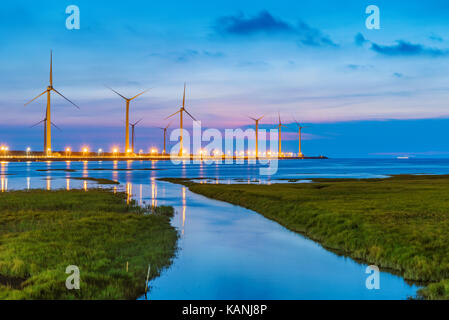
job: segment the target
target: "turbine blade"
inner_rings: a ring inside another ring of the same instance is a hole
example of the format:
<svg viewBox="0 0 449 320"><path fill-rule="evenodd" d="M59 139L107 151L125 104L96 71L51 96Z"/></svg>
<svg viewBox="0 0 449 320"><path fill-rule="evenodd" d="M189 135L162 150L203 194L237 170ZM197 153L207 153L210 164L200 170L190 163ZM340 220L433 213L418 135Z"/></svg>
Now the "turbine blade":
<svg viewBox="0 0 449 320"><path fill-rule="evenodd" d="M262 120L265 116L264 114L263 116L256 120L258 121Z"/></svg>
<svg viewBox="0 0 449 320"><path fill-rule="evenodd" d="M53 84L52 69L52 51L51 49L50 64L50 86L54 85Z"/></svg>
<svg viewBox="0 0 449 320"><path fill-rule="evenodd" d="M169 116L164 119L165 120L166 120L179 113L181 110L178 110L178 111Z"/></svg>
<svg viewBox="0 0 449 320"><path fill-rule="evenodd" d="M184 109L185 112L195 121L197 121L188 111Z"/></svg>
<svg viewBox="0 0 449 320"><path fill-rule="evenodd" d="M35 127L40 124L46 121L46 119L44 119L40 121L29 127L31 128Z"/></svg>
<svg viewBox="0 0 449 320"><path fill-rule="evenodd" d="M184 83L184 87L183 100L182 106L184 109L185 105L185 97L186 83Z"/></svg>
<svg viewBox="0 0 449 320"><path fill-rule="evenodd" d="M136 125L142 121L143 119L142 117L141 119L134 123L134 125Z"/></svg>
<svg viewBox="0 0 449 320"><path fill-rule="evenodd" d="M292 117L295 123L299 126L300 124L293 115Z"/></svg>
<svg viewBox="0 0 449 320"><path fill-rule="evenodd" d="M52 122L51 121L51 125L52 125L60 131L62 131L62 129L61 129L56 125Z"/></svg>
<svg viewBox="0 0 449 320"><path fill-rule="evenodd" d="M152 90L150 89L152 88L148 89L131 98L129 99L130 101L134 99L147 92L150 90Z"/></svg>
<svg viewBox="0 0 449 320"><path fill-rule="evenodd" d="M173 122L173 121L174 120L170 121L166 127L163 129L168 129Z"/></svg>
<svg viewBox="0 0 449 320"><path fill-rule="evenodd" d="M248 118L254 120L254 121L258 121L258 119L248 116Z"/></svg>
<svg viewBox="0 0 449 320"><path fill-rule="evenodd" d="M47 90L43 92L36 97L25 104L26 107L28 104L29 104L33 101L37 99L48 91L49 90Z"/></svg>
<svg viewBox="0 0 449 320"><path fill-rule="evenodd" d="M77 108L80 109L79 106L78 106L74 103L59 92L55 89L53 88L51 89L54 91L63 98L73 105Z"/></svg>
<svg viewBox="0 0 449 320"><path fill-rule="evenodd" d="M128 99L116 91L110 87L106 86L106 87L121 97L126 100L128 100Z"/></svg>

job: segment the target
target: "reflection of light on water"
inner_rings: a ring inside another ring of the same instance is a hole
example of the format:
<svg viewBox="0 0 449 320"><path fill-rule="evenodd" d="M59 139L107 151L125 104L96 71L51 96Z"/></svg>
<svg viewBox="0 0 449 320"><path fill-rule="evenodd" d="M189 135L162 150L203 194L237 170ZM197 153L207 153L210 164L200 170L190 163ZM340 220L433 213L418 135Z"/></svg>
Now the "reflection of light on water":
<svg viewBox="0 0 449 320"><path fill-rule="evenodd" d="M27 188L29 191L30 187L30 177L27 177Z"/></svg>
<svg viewBox="0 0 449 320"><path fill-rule="evenodd" d="M157 186L155 180L155 178L151 178L152 197L152 206L153 208L157 206Z"/></svg>
<svg viewBox="0 0 449 320"><path fill-rule="evenodd" d="M129 204L132 197L132 184L128 182L126 185L127 200L127 204Z"/></svg>
<svg viewBox="0 0 449 320"><path fill-rule="evenodd" d="M126 169L132 169L133 162L132 160L128 160L126 163ZM132 180L132 171L126 171L126 179L128 180Z"/></svg>
<svg viewBox="0 0 449 320"><path fill-rule="evenodd" d="M4 175L5 173L6 170L7 172L8 162L1 162L1 174Z"/></svg>
<svg viewBox="0 0 449 320"><path fill-rule="evenodd" d="M186 189L184 186L182 189L182 212L183 210L182 217L182 235L184 235L184 229L186 217Z"/></svg>
<svg viewBox="0 0 449 320"><path fill-rule="evenodd" d="M118 193L117 192L117 188L115 185L113 189L114 194Z"/></svg>
<svg viewBox="0 0 449 320"><path fill-rule="evenodd" d="M138 189L140 189L139 194L139 205L142 205L142 184L140 184L140 188Z"/></svg>
<svg viewBox="0 0 449 320"><path fill-rule="evenodd" d="M66 188L68 192L70 189L70 179L66 179Z"/></svg>
<svg viewBox="0 0 449 320"><path fill-rule="evenodd" d="M118 162L116 161L114 161L113 164L113 169L114 171L112 173L112 179L114 180L118 180L118 172L114 170L117 170L118 166Z"/></svg>
<svg viewBox="0 0 449 320"><path fill-rule="evenodd" d="M8 179L3 177L1 179L1 192L3 192L7 191L8 185Z"/></svg>
<svg viewBox="0 0 449 320"><path fill-rule="evenodd" d="M83 177L87 177L88 173L88 161L84 161L83 164L83 173L82 171Z"/></svg>
<svg viewBox="0 0 449 320"><path fill-rule="evenodd" d="M49 176L47 176L46 183L46 187L47 191L51 190L51 177Z"/></svg>
<svg viewBox="0 0 449 320"><path fill-rule="evenodd" d="M182 172L181 176L184 178L186 178L186 161L182 161Z"/></svg>
<svg viewBox="0 0 449 320"><path fill-rule="evenodd" d="M83 183L84 192L85 190L87 193L88 190L87 183L86 179Z"/></svg>

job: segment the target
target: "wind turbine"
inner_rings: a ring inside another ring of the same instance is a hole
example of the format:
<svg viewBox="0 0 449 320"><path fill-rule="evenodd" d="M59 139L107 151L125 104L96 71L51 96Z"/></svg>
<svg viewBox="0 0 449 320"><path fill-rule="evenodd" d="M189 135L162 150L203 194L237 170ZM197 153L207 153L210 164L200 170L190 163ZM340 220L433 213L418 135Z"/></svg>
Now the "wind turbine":
<svg viewBox="0 0 449 320"><path fill-rule="evenodd" d="M141 119L134 123L131 123L130 125L132 129L132 151L134 154L134 150L135 134L135 126L143 120L143 118L141 118Z"/></svg>
<svg viewBox="0 0 449 320"><path fill-rule="evenodd" d="M280 114L278 111L279 120L278 129L279 138L279 143L278 147L279 147L278 157L281 157L282 155L282 142L281 137L282 127L286 128L286 126L282 124Z"/></svg>
<svg viewBox="0 0 449 320"><path fill-rule="evenodd" d="M44 125L44 150L46 150L47 146L47 139L46 134L47 130L46 129L46 125ZM42 123L45 123L47 121L47 117L44 118L44 119L36 123L29 128L31 128L35 127ZM62 131L61 129L52 122L51 121L51 125L52 125L60 131Z"/></svg>
<svg viewBox="0 0 449 320"><path fill-rule="evenodd" d="M264 114L262 117L255 119L257 118L249 117L249 118L255 121L255 132L256 138L255 136L256 154L257 159L259 155L258 150L258 128L260 120L262 120L265 116Z"/></svg>
<svg viewBox="0 0 449 320"><path fill-rule="evenodd" d="M164 139L163 150L163 155L167 154L166 153L166 136L167 130L171 124L173 122L171 121L167 126L163 128L161 126L160 129L163 130Z"/></svg>
<svg viewBox="0 0 449 320"><path fill-rule="evenodd" d="M45 147L44 153L50 156L52 150L51 139L51 124L52 126L51 117L51 91L53 91L69 102L77 108L80 109L77 105L68 99L55 89L53 87L52 64L52 52L51 50L50 63L50 70L49 85L46 90L30 101L25 104L25 106L29 104L46 93L47 93L47 103L45 123L46 123L45 130L45 137L44 141Z"/></svg>
<svg viewBox="0 0 449 320"><path fill-rule="evenodd" d="M143 94L149 91L151 89L148 89L142 92L131 98L127 98L113 89L109 87L108 86L109 89L118 95L126 101L126 116L125 123L126 121L125 128L125 154L130 152L131 151L129 147L129 125L130 127L129 118L129 111L130 101L131 101Z"/></svg>
<svg viewBox="0 0 449 320"><path fill-rule="evenodd" d="M184 112L188 115L195 121L197 121L185 108L185 97L186 83L184 83L184 87L183 100L181 108L178 111L164 119L166 120L175 115L179 113L180 115L180 130L181 128L180 135L180 151L179 155L182 156L183 156L183 112Z"/></svg>
<svg viewBox="0 0 449 320"><path fill-rule="evenodd" d="M303 153L302 152L301 146L302 134L302 129L306 128L308 127L302 126L295 118L294 120L298 127L299 141L298 157L304 157Z"/></svg>

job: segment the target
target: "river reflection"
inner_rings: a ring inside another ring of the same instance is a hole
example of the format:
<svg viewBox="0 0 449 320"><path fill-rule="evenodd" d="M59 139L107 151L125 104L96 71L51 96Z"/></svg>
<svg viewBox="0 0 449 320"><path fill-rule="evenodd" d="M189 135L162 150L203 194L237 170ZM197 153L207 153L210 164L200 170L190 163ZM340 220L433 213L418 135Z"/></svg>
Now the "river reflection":
<svg viewBox="0 0 449 320"><path fill-rule="evenodd" d="M186 197L186 188L184 187L182 187L182 235L184 235L185 226L186 216L186 210L187 206Z"/></svg>
<svg viewBox="0 0 449 320"><path fill-rule="evenodd" d="M3 177L1 179L1 191L3 192L7 191L8 187L8 179Z"/></svg>
<svg viewBox="0 0 449 320"><path fill-rule="evenodd" d="M184 163L177 166L165 161L93 162L1 163L0 170L1 191L38 188L51 190L62 189L70 190L77 189L108 188L126 193L127 202L134 200L141 205L155 206L168 205L175 207L175 215L171 222L179 231L181 236L178 243L179 249L171 267L161 272L161 276L150 283L149 299L404 299L415 294L417 287L408 285L399 277L381 271L381 290L366 290L366 265L359 264L350 259L338 256L324 249L318 244L286 229L254 212L230 204L209 199L192 193L186 187L158 180L163 177L178 177L195 178L204 183L265 183L286 182L279 179L302 179L303 183L309 182L312 176L351 177L376 177L394 173L449 172L449 161L443 164L411 162L406 163L386 162L382 163L351 160L339 161L288 161L280 163L279 173L274 177L262 177L258 175L258 167L253 165L196 165ZM88 178L110 179L119 181L120 185L99 185Z"/></svg>

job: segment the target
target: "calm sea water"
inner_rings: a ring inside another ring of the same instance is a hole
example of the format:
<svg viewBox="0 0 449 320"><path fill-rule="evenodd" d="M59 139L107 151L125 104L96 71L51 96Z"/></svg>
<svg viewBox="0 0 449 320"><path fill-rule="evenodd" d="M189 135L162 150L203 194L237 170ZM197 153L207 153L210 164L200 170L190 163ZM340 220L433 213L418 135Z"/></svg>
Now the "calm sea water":
<svg viewBox="0 0 449 320"><path fill-rule="evenodd" d="M300 179L305 180L315 177L342 177L353 178L382 177L394 174L449 174L449 159L409 160L338 159L334 160L280 160L278 173L272 177L260 176L258 165L210 165L188 164L174 165L170 162L155 161L91 162L2 163L0 169L1 191L30 188L64 189L81 188L88 189L97 186L95 182L71 179L75 177L88 177L114 179L122 183L117 188L126 192L141 204L162 205L173 205L177 212L171 223L180 231L179 251L171 267L163 271L160 277L151 282L148 299L405 299L416 294L417 286L408 284L401 278L386 272L380 273L380 290L367 290L365 283L368 276L365 265L327 251L318 244L286 229L254 212L226 203L213 200L192 193L184 187L156 180L161 177L205 178L225 183L273 183L280 179ZM54 169L71 169L75 172L58 171ZM159 170L138 170L150 168Z"/></svg>

